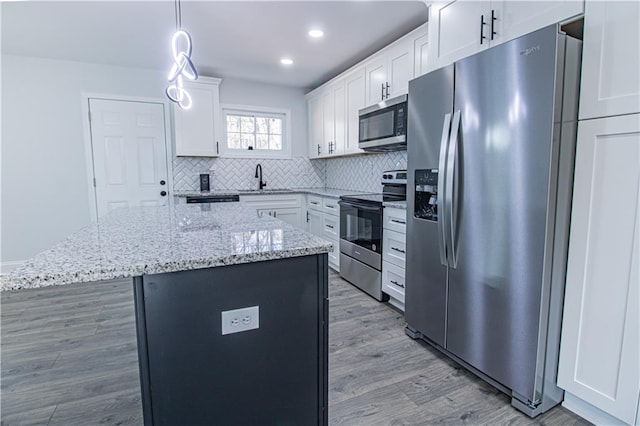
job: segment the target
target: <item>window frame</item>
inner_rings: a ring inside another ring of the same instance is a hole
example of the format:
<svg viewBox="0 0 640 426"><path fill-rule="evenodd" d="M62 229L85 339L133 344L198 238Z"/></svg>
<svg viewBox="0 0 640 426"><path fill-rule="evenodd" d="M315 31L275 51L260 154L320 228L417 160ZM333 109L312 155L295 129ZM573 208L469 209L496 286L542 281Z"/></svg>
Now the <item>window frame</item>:
<svg viewBox="0 0 640 426"><path fill-rule="evenodd" d="M268 158L291 159L291 149L292 145L291 138L291 129L290 110L281 108L228 104L223 104L221 107L222 142L220 156L230 158ZM248 150L229 148L228 142L227 125L227 115L243 115L249 114L266 117L277 115L282 115L282 149L277 151L273 150L258 149Z"/></svg>

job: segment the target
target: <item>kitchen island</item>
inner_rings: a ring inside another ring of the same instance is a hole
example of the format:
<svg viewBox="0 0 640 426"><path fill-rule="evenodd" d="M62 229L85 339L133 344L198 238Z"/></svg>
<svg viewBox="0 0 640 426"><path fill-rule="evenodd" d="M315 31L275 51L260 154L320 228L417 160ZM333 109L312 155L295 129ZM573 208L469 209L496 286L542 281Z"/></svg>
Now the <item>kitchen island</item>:
<svg viewBox="0 0 640 426"><path fill-rule="evenodd" d="M97 223L81 230L29 261L2 280L2 289L6 291L131 277L134 284L139 363L145 424L327 424L327 253L332 246L323 240L271 217L258 217L255 211L239 203L208 205L178 205L171 210L153 207L117 210ZM233 311L252 307L249 314Z"/></svg>

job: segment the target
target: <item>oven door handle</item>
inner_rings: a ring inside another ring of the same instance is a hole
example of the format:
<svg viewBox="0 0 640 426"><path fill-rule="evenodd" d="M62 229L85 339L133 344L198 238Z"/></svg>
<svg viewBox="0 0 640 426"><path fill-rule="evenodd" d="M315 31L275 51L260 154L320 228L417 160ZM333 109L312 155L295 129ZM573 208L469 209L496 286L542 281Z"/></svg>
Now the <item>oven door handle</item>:
<svg viewBox="0 0 640 426"><path fill-rule="evenodd" d="M380 212L382 211L382 207L378 207L367 205L356 203L355 203L348 201L342 201L342 200L338 202L339 205L347 207L351 207L367 211L376 212Z"/></svg>

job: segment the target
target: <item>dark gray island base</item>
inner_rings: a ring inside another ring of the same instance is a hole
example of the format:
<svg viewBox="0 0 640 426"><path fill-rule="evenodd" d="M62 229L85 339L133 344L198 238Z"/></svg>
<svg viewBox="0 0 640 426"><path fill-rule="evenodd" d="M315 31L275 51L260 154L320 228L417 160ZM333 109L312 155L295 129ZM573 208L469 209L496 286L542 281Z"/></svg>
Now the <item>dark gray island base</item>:
<svg viewBox="0 0 640 426"><path fill-rule="evenodd" d="M327 425L328 331L328 285L327 253L312 255L202 269L139 276L134 279L138 347L144 421L144 425L211 425L215 424L290 425ZM259 329L222 335L222 312L259 305Z"/></svg>

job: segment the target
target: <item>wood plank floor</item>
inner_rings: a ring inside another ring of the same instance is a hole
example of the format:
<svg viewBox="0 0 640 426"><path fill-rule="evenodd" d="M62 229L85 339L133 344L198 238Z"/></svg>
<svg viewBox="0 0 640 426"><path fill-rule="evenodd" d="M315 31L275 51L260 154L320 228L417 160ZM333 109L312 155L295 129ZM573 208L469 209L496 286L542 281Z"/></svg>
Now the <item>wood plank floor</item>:
<svg viewBox="0 0 640 426"><path fill-rule="evenodd" d="M113 282L94 285L75 285L1 294L1 369L0 402L2 425L141 425L142 421L136 346L132 286L130 282ZM332 273L330 277L329 422L336 425L417 425L442 424L589 425L586 421L559 407L531 420L511 407L509 398L478 379L422 342L414 341L403 334L403 315L385 304L379 304Z"/></svg>

